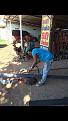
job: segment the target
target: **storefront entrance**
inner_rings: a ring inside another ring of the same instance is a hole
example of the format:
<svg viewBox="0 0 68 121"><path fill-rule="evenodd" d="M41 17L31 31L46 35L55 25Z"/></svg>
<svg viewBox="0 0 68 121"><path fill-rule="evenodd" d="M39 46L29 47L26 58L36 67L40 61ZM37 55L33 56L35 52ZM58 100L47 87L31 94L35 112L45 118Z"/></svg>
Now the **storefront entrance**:
<svg viewBox="0 0 68 121"><path fill-rule="evenodd" d="M52 45L52 51L54 55L55 60L64 59L68 59L68 30L63 30L65 29L58 30L56 29L54 33L54 37Z"/></svg>
<svg viewBox="0 0 68 121"><path fill-rule="evenodd" d="M51 43L51 49L54 55L54 60L67 59L68 59L68 31L67 27L68 29L68 25L67 22L66 24L64 20L64 24L62 19L61 21L58 21L58 17L57 16L55 20L54 18L53 24L54 22L53 27L52 32L53 30L52 34ZM59 15L59 18L61 18L61 15ZM67 19L64 18L65 21ZM62 18L63 19L63 15Z"/></svg>

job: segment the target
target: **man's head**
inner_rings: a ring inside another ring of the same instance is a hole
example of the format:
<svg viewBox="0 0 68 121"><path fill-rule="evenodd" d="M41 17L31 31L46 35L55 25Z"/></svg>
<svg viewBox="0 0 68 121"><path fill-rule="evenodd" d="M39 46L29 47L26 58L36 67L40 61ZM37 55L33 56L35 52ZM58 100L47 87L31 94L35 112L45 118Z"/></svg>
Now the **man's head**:
<svg viewBox="0 0 68 121"><path fill-rule="evenodd" d="M25 39L27 42L30 41L30 36L29 35L25 35Z"/></svg>

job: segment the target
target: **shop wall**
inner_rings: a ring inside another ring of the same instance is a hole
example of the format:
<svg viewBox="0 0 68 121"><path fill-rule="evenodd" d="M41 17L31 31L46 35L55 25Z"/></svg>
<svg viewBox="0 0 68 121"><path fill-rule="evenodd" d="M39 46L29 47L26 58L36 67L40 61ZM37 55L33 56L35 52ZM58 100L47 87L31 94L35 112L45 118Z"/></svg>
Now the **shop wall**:
<svg viewBox="0 0 68 121"><path fill-rule="evenodd" d="M22 25L22 30L26 31L30 33L32 33L30 34L36 37L38 37L39 33L40 35L41 28L40 27L30 26L26 25ZM12 24L12 30L14 30L19 29L19 25L15 24Z"/></svg>
<svg viewBox="0 0 68 121"><path fill-rule="evenodd" d="M6 28L0 28L0 39L2 39L7 40L11 42L12 40L12 30L19 30L20 25L18 24L12 24L11 26L11 30L10 28L10 24L8 22ZM38 37L39 33L40 35L41 28L40 27L30 26L22 25L22 30L27 31L32 35L36 37Z"/></svg>
<svg viewBox="0 0 68 121"><path fill-rule="evenodd" d="M12 40L12 29L10 29L10 24L6 24L8 25L4 28L0 28L0 39L3 39L11 42Z"/></svg>

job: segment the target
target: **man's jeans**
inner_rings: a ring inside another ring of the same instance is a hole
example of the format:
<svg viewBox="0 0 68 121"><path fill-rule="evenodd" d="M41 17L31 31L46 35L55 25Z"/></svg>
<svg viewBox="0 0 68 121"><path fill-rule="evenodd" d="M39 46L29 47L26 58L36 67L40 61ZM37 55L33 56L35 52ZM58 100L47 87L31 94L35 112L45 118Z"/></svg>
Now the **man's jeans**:
<svg viewBox="0 0 68 121"><path fill-rule="evenodd" d="M52 62L53 60L50 61L45 63L44 64L43 70L40 71L40 76L41 80L39 81L44 82L45 82L49 71L51 68Z"/></svg>

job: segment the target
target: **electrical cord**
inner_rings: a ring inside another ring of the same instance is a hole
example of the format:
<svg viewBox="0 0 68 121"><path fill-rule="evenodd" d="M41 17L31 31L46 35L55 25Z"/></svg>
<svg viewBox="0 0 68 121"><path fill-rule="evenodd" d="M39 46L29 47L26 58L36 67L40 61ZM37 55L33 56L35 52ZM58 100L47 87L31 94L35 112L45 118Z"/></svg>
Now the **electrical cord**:
<svg viewBox="0 0 68 121"><path fill-rule="evenodd" d="M39 75L40 73L39 68L36 64L36 66L38 73Z"/></svg>

